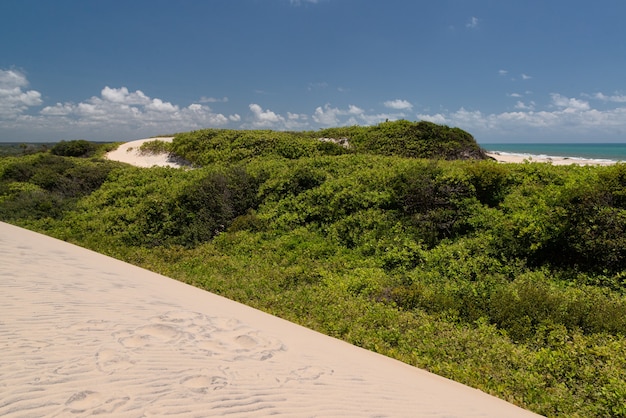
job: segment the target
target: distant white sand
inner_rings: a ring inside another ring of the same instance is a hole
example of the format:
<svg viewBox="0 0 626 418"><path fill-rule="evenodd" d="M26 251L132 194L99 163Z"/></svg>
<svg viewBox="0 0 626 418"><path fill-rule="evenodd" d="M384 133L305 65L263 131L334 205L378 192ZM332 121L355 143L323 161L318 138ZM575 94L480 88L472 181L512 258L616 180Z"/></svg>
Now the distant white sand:
<svg viewBox="0 0 626 418"><path fill-rule="evenodd" d="M489 395L386 357L364 350L191 286L73 245L0 222L0 417L38 417L148 417L157 416L202 417L212 416L263 417L273 415L289 417L478 417L509 418L538 416Z"/></svg>
<svg viewBox="0 0 626 418"><path fill-rule="evenodd" d="M527 156L512 154L503 154L495 152L496 153L487 153L488 156L494 158L496 161L506 163L516 163L533 162L550 163L554 165L570 165L574 164L579 165L612 165L616 162L588 159L557 157Z"/></svg>
<svg viewBox="0 0 626 418"><path fill-rule="evenodd" d="M140 150L141 145L146 142L157 140L165 142L171 142L174 137L160 137L156 138L150 138L131 141L120 145L117 149L106 154L106 158L112 160L126 163L141 167L151 167L155 166L170 167L182 167L181 163L170 160L168 153L152 154L141 153Z"/></svg>

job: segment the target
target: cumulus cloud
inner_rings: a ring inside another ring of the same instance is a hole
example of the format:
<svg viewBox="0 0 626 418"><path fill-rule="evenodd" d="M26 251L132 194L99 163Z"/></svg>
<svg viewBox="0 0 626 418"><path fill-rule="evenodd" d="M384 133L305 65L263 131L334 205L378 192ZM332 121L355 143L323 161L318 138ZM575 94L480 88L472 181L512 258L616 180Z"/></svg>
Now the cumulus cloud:
<svg viewBox="0 0 626 418"><path fill-rule="evenodd" d="M250 104L249 108L253 115L252 124L253 128L270 128L278 126L284 123L285 119L281 116L268 109L264 110L260 105L256 104Z"/></svg>
<svg viewBox="0 0 626 418"><path fill-rule="evenodd" d="M98 95L77 103L69 102L59 102L45 106L41 110L33 112L31 108L42 105L43 101L39 92L27 89L28 81L23 73L12 70L0 70L0 129L7 135L15 136L20 135L32 139L53 140L65 137L86 137L93 140L121 140L141 136L220 126L241 120L238 114L227 116L212 111L210 107L199 103L193 103L183 107L158 98L151 98L140 90L131 91L126 87L117 88L105 86Z"/></svg>
<svg viewBox="0 0 626 418"><path fill-rule="evenodd" d="M532 101L527 104L527 103L520 101L518 101L515 106L516 109L523 110L534 110L535 108L535 103Z"/></svg>
<svg viewBox="0 0 626 418"><path fill-rule="evenodd" d="M106 86L101 92L102 99L115 103L121 103L130 105L137 104L145 105L150 103L150 99L140 90L130 93L126 87L122 87L117 89Z"/></svg>
<svg viewBox="0 0 626 418"><path fill-rule="evenodd" d="M500 140L507 139L564 140L597 138L622 137L626 131L626 107L619 107L602 111L591 107L588 102L558 94L552 93L546 110L536 110L537 105L534 101L529 103L517 102L516 111L486 114L478 110L468 110L464 108L451 112L444 112L433 114L417 114L418 119L453 126L457 126L470 132L478 139Z"/></svg>
<svg viewBox="0 0 626 418"><path fill-rule="evenodd" d="M22 72L15 70L0 70L0 118L4 119L15 118L31 107L42 105L41 93L35 90L26 90L29 84L27 78Z"/></svg>
<svg viewBox="0 0 626 418"><path fill-rule="evenodd" d="M413 106L409 101L398 99L395 100L385 101L384 104L385 107L397 110L410 110L414 107Z"/></svg>
<svg viewBox="0 0 626 418"><path fill-rule="evenodd" d="M312 117L314 122L325 127L332 126L370 125L373 125L388 120L395 120L403 118L407 115L403 113L371 113L355 105L351 105L343 109L326 104L316 108Z"/></svg>
<svg viewBox="0 0 626 418"><path fill-rule="evenodd" d="M584 94L584 96L603 101L604 102L626 103L626 95L617 94L617 93L613 95L607 95L603 93L599 92L592 95L586 94Z"/></svg>
<svg viewBox="0 0 626 418"><path fill-rule="evenodd" d="M532 79L532 76L528 75L523 73L522 75L521 73L521 77L523 80L527 80Z"/></svg>
<svg viewBox="0 0 626 418"><path fill-rule="evenodd" d="M324 126L337 126L349 124L356 124L356 119L353 119L358 116L361 117L364 115L365 111L359 107L354 105L349 105L347 109L341 109L336 107L332 107L329 103L323 106L317 107L312 115L312 119L317 123ZM347 121L342 121L342 116L348 116L354 118Z"/></svg>
<svg viewBox="0 0 626 418"><path fill-rule="evenodd" d="M126 87L106 86L96 95L76 103L72 102L43 103L42 94L29 88L28 80L23 73L13 70L0 70L0 137L18 140L53 140L79 138L94 140L124 140L158 134L178 132L211 127L288 130L317 129L330 126L373 125L387 120L408 119L419 119L462 128L473 134L479 140L504 141L516 139L553 140L576 140L598 138L612 140L626 136L626 96L617 92L610 94L601 93L585 94L573 98L559 93L549 94L542 103L535 93L532 101L524 98L529 96L530 92L508 94L513 100L512 111L488 113L477 109L461 108L455 111L445 110L412 112L413 104L403 99L388 100L381 104L382 111L353 104L338 106L328 103L305 112L290 109L282 114L255 103L250 103L243 118L238 112L228 115L215 112L205 104L213 101L206 97L196 103L176 104L161 98L154 98L140 90L131 91Z"/></svg>
<svg viewBox="0 0 626 418"><path fill-rule="evenodd" d="M559 108L562 108L564 112L570 113L575 112L589 110L590 106L588 102L576 99L577 98L569 98L556 93L552 93L551 95L553 105Z"/></svg>

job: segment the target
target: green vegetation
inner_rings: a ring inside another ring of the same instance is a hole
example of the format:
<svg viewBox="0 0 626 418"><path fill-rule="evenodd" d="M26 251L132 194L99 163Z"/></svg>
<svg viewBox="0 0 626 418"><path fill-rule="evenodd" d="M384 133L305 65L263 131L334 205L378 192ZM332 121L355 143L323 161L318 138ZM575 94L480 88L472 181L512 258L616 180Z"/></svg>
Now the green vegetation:
<svg viewBox="0 0 626 418"><path fill-rule="evenodd" d="M143 143L140 147L140 152L146 154L154 154L171 153L171 143L157 139L157 140L148 141Z"/></svg>
<svg viewBox="0 0 626 418"><path fill-rule="evenodd" d="M96 151L98 147L97 144L84 140L74 140L70 141L62 141L53 146L50 151L52 154L60 156L77 157L82 157L84 158L92 156Z"/></svg>
<svg viewBox="0 0 626 418"><path fill-rule="evenodd" d="M468 133L436 125L399 121L368 128L354 127L295 133L260 131L204 130L177 135L168 149L199 167L193 170L165 168L141 169L98 159L65 158L48 153L0 159L0 218L102 252L261 309L322 332L472 386L549 417L626 417L626 166L622 164L606 167L552 166L544 163L500 164L487 160ZM316 138L348 139L349 147Z"/></svg>

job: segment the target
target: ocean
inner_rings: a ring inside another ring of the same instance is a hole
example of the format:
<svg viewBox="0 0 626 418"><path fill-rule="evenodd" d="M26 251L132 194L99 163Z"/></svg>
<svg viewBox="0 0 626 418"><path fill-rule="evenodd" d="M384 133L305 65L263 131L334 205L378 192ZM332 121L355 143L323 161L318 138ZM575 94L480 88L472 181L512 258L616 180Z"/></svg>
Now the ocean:
<svg viewBox="0 0 626 418"><path fill-rule="evenodd" d="M609 161L626 161L626 143L520 143L509 143L503 144L492 143L488 144L478 144L484 149L489 152L498 152L503 155L508 154L515 155L549 157L555 158L562 157L587 159Z"/></svg>

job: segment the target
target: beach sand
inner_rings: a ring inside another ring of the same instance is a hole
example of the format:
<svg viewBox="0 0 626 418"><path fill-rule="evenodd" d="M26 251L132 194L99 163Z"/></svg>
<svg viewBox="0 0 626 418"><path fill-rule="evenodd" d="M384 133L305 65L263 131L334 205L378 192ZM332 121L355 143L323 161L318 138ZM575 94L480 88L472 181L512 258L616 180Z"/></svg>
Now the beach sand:
<svg viewBox="0 0 626 418"><path fill-rule="evenodd" d="M488 156L499 162L506 163L516 163L533 162L550 163L554 165L570 165L574 164L581 165L612 165L616 162L574 158L557 157L529 156L515 155L495 153L487 153Z"/></svg>
<svg viewBox="0 0 626 418"><path fill-rule="evenodd" d="M79 417L97 415L103 417L146 417L172 415L182 417L235 416L342 417L531 417L536 415L476 390L380 355L364 350L191 286L82 248L4 223L0 225L0 417Z"/></svg>
<svg viewBox="0 0 626 418"><path fill-rule="evenodd" d="M167 142L171 142L174 137L156 137L154 138L140 139L121 144L117 149L107 153L105 157L110 160L122 162L134 165L138 167L142 167L147 168L155 166L170 167L183 167L179 162L171 160L167 153L149 154L141 153L140 148L143 143L156 140Z"/></svg>

